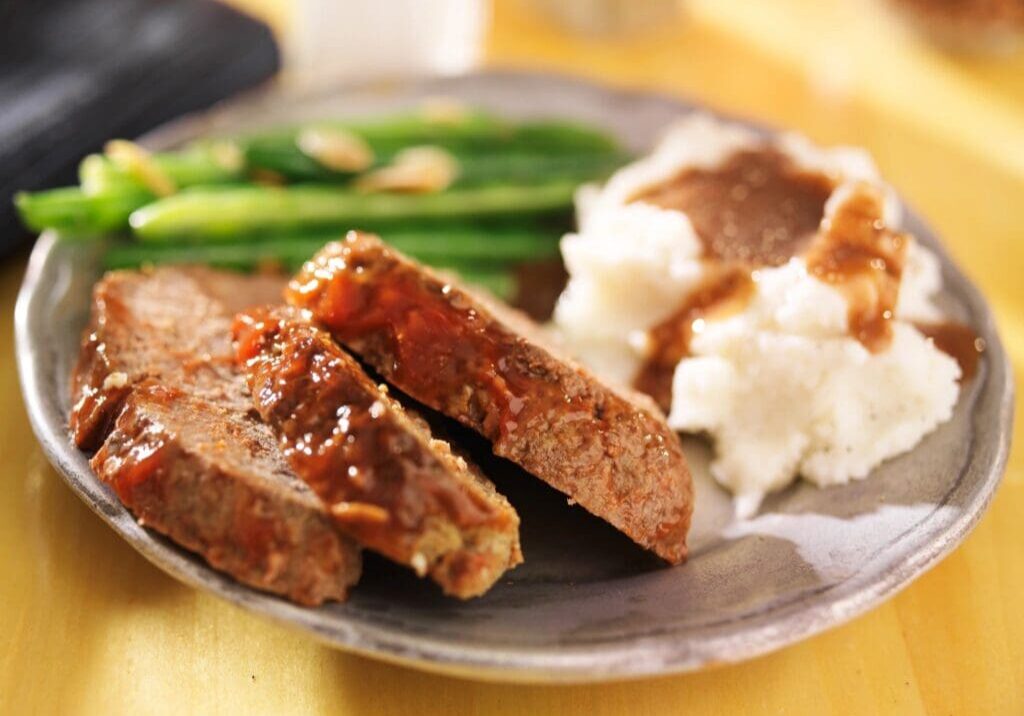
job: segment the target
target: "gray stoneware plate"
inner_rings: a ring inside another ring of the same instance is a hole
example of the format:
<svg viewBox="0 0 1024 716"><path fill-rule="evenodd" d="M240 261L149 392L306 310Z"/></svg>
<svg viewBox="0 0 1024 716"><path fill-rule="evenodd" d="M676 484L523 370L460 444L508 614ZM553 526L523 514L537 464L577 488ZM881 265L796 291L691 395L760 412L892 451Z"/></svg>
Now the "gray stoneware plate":
<svg viewBox="0 0 1024 716"><path fill-rule="evenodd" d="M666 568L595 517L567 504L565 498L505 463L489 462L488 470L522 513L525 562L484 597L464 604L443 597L434 586L370 556L363 579L349 602L308 610L240 585L138 524L88 468L87 456L72 448L66 433L69 371L87 315L89 290L99 274L96 248L64 244L45 234L36 246L17 306L17 345L22 385L33 426L50 460L75 492L143 556L181 581L215 593L246 608L306 630L327 643L373 657L445 673L500 680L546 682L597 681L686 671L760 655L843 623L895 594L958 545L983 513L1003 472L1009 446L1013 393L1007 359L982 296L946 257L933 233L909 211L905 226L943 256L948 311L971 324L988 344L978 375L964 389L953 419L925 439L913 452L887 462L866 480L823 490L800 483L767 501L756 519L734 521L728 496L707 478L708 447L696 441L686 442L699 493L688 564ZM451 96L513 116L575 117L607 126L638 152L650 148L662 127L694 106L661 96L615 91L563 78L515 73L488 73L385 87L348 89L315 96L288 96L278 90L247 97L202 116L180 121L144 139L151 148L166 147L201 134L298 120L386 112L434 95Z"/></svg>

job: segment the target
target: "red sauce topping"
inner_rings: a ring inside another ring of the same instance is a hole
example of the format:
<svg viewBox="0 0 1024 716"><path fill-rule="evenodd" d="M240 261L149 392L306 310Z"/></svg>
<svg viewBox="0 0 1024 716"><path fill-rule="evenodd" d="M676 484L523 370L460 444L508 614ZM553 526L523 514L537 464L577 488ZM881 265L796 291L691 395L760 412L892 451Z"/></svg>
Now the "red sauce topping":
<svg viewBox="0 0 1024 716"><path fill-rule="evenodd" d="M431 406L457 415L466 414L464 422L478 428L494 443L514 432L524 417L545 411L552 405L569 405L588 415L593 408L567 396L556 385L519 368L513 361L516 337L494 329L488 321L480 321L474 308L458 304L457 292L450 295L444 286L425 283L417 273L395 264L383 269L377 259L374 276L366 275L358 247L349 242L342 244L340 253L320 259L327 265L307 271L291 283L286 295L290 304L309 308L341 343L358 342L369 337L375 342L372 352L383 357L381 361L370 360L389 380L402 387L415 386L414 397Z"/></svg>
<svg viewBox="0 0 1024 716"><path fill-rule="evenodd" d="M123 503L127 505L135 504L135 491L150 481L168 462L170 448L165 427L160 422L148 420L143 429L131 441L127 450L123 451L114 450L111 459L116 461L115 467L104 472L110 477L111 485ZM139 390L144 390L149 396L163 404L170 404L182 396L179 390L156 385L145 385ZM147 489L160 489L160 484L147 485Z"/></svg>
<svg viewBox="0 0 1024 716"><path fill-rule="evenodd" d="M102 327L102 322L96 330L90 332L83 342L76 367L72 377L72 394L78 397L72 408L69 420L69 427L76 444L83 449L96 449L111 429L123 402L131 390L131 386L105 387L105 381L112 371L105 344L99 338L99 331Z"/></svg>
<svg viewBox="0 0 1024 716"><path fill-rule="evenodd" d="M850 335L872 352L878 352L888 347L892 336L891 326L897 302L909 237L886 227L883 217L883 199L877 191L865 185L859 185L851 196L847 197L827 221L806 255L807 269L819 279L834 286L844 294L848 304L848 320Z"/></svg>
<svg viewBox="0 0 1024 716"><path fill-rule="evenodd" d="M411 425L398 418L405 410L381 392L354 360L314 327L295 318L281 317L269 308L240 313L234 325L238 358L243 365L259 414L280 434L283 451L298 475L325 501L339 524L365 544L399 560L407 560L428 519L439 515L463 528L498 523L505 517L479 493L452 477L427 447L428 433L420 440L410 433Z"/></svg>
<svg viewBox="0 0 1024 716"><path fill-rule="evenodd" d="M134 493L137 488L147 482L166 462L164 454L167 445L162 435L154 433L134 444L125 456L121 457L119 467L112 473L114 477L112 486L122 502L129 505L134 503Z"/></svg>
<svg viewBox="0 0 1024 716"><path fill-rule="evenodd" d="M914 326L927 337L932 339L936 348L954 358L960 366L962 373L960 381L965 382L973 378L977 371L981 355L986 348L984 339L980 338L969 326L953 322L941 323L918 323Z"/></svg>
<svg viewBox="0 0 1024 716"><path fill-rule="evenodd" d="M345 241L325 247L291 282L286 297L290 305L309 310L341 343L357 353L389 381L423 403L476 430L492 442L495 454L506 456L564 492L576 495L581 505L610 521L635 539L675 563L683 557L689 510L678 506L688 498L679 491L685 468L673 434L663 431L661 421L598 386L558 359L546 355L510 321L494 317L485 303L388 251L379 240L353 233ZM639 471L654 463L666 469L650 478ZM617 437L634 432L639 440L623 445Z"/></svg>
<svg viewBox="0 0 1024 716"><path fill-rule="evenodd" d="M703 245L706 258L728 262L739 261L755 266L780 266L805 249L817 231L824 212L824 207L835 186L831 178L819 172L808 172L796 166L786 155L772 148L737 151L719 167L687 169L674 178L640 193L632 200L686 213Z"/></svg>

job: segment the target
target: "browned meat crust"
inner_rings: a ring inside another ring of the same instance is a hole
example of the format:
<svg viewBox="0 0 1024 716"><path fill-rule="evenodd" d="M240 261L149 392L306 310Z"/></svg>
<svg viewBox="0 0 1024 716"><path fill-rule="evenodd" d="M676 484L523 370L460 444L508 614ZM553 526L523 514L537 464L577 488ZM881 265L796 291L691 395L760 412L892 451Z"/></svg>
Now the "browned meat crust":
<svg viewBox="0 0 1024 716"><path fill-rule="evenodd" d="M245 381L235 366L230 330L235 311L279 297L281 279L245 277L198 268L164 268L149 272L113 272L95 286L92 316L73 377L72 437L86 450L104 445L92 463L100 478L112 485L126 506L146 524L203 556L211 565L248 584L308 605L344 597L361 572L359 548L336 529L321 501L290 470L277 449L275 435L253 416Z"/></svg>
<svg viewBox="0 0 1024 716"><path fill-rule="evenodd" d="M684 561L693 499L691 480L680 443L655 405L645 397L605 385L592 374L544 344L535 325L405 258L372 236L352 232L344 242L329 244L293 279L286 294L289 303L305 309L389 381L418 400L476 430L491 441L496 454L511 459L671 563Z"/></svg>
<svg viewBox="0 0 1024 716"><path fill-rule="evenodd" d="M134 385L151 376L170 386L186 385L189 394L249 410L249 401L244 382L237 379L231 344L230 323L232 314L251 306L280 301L283 286L280 278L266 276L246 277L199 267L157 269L150 272L111 272L93 288L93 310L72 379L73 406L69 424L76 444L82 449L95 450L110 431L124 401Z"/></svg>
<svg viewBox="0 0 1024 716"><path fill-rule="evenodd" d="M129 396L112 432L91 462L99 477L109 484L143 525L163 533L182 546L202 555L212 566L253 587L283 595L300 604L311 605L345 598L348 590L359 578L361 560L358 548L338 533L318 498L291 473L268 429L244 414L158 386L142 386Z"/></svg>
<svg viewBox="0 0 1024 716"><path fill-rule="evenodd" d="M405 409L372 381L353 358L293 308L265 308L239 314L234 326L237 349L257 411L279 436L282 449L296 473L325 501L341 528L363 545L434 579L448 594L462 598L476 596L488 590L505 570L521 562L517 513L473 464L453 454L448 444L433 438L425 422L414 413Z"/></svg>

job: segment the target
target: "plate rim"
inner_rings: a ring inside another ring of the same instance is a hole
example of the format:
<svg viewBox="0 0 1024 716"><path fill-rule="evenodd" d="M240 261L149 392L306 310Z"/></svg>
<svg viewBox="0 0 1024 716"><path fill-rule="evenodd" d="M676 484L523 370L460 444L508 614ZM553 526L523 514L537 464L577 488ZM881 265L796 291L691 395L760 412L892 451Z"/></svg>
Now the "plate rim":
<svg viewBox="0 0 1024 716"><path fill-rule="evenodd" d="M976 492L957 516L928 543L892 569L865 580L857 575L829 589L844 592L809 608L799 601L779 608L772 619L738 631L704 636L687 636L682 632L598 642L582 646L545 648L475 646L401 632L334 613L323 619L314 618L321 610L304 608L245 586L209 567L202 559L141 528L119 502L110 510L110 494L90 470L85 455L73 447L66 433L66 419L46 400L45 381L37 356L47 348L36 340L32 317L44 307L46 295L41 279L57 259L57 236L44 231L32 251L15 306L15 341L19 379L28 418L48 460L74 492L130 545L161 570L192 587L211 592L239 606L308 632L322 642L373 658L448 675L521 683L580 683L629 679L692 671L721 663L734 663L769 653L850 621L899 592L957 547L984 514L1005 471L1012 434L1014 403L1013 372L985 298L940 245L934 246L943 262L944 280L963 298L986 341L987 369L978 399L996 389L996 430L990 441L993 449L981 467L969 459L949 494L960 486L967 471L978 468L984 473ZM459 82L488 81L563 83L622 102L637 97L669 103L681 113L700 107L720 117L737 118L657 92L601 85L581 78L553 73L489 70L451 78L421 78L402 83L403 88L425 83L440 84L457 93ZM168 146L209 126L209 119L225 111L280 96L272 85L158 127L139 140L151 147ZM368 83L355 83L298 95L306 100L364 90ZM894 547L892 542L866 563L865 567ZM933 513L909 530L923 530ZM917 217L904 201L908 216Z"/></svg>

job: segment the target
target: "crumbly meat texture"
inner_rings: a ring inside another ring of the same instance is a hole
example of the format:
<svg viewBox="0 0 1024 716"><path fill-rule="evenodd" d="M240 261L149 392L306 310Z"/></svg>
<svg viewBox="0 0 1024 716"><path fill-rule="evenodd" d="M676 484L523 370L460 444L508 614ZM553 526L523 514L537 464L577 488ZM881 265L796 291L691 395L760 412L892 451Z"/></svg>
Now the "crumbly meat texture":
<svg viewBox="0 0 1024 716"><path fill-rule="evenodd" d="M270 432L247 415L171 389L153 385L137 388L127 399L115 427L91 462L98 476L112 488L143 525L164 534L182 546L201 555L213 567L252 587L279 594L305 606L345 598L360 575L361 555L353 542L339 534L319 499L290 470Z"/></svg>
<svg viewBox="0 0 1024 716"><path fill-rule="evenodd" d="M134 386L150 377L170 386L183 384L190 394L248 411L249 401L244 382L237 380L230 335L231 316L246 307L280 301L284 282L277 276L243 276L196 266L162 268L150 271L119 271L109 273L94 286L91 320L84 333L78 361L72 376L72 407L70 426L74 442L83 450L96 450L112 428L122 405Z"/></svg>
<svg viewBox="0 0 1024 716"><path fill-rule="evenodd" d="M681 445L658 408L647 398L607 384L545 343L538 328L526 318L473 293L404 257L371 235L352 233L344 241L328 245L294 277L285 295L290 304L308 310L335 338L363 358L388 381L421 402L478 431L492 442L494 452L519 464L672 564L684 561L693 500L692 483Z"/></svg>
<svg viewBox="0 0 1024 716"><path fill-rule="evenodd" d="M72 380L74 406L70 421L73 439L82 449L100 448L92 463L99 477L113 487L123 502L144 524L163 533L242 582L306 605L344 597L361 572L359 548L335 527L321 501L291 471L278 450L275 435L253 415L245 380L235 366L230 328L234 312L281 296L282 280L275 277L247 277L195 267L108 273L94 288L92 314Z"/></svg>
<svg viewBox="0 0 1024 716"><path fill-rule="evenodd" d="M473 463L453 454L447 442L434 439L426 423L372 381L354 359L296 309L281 307L253 309L237 316L234 329L239 361L243 367L257 412L278 435L283 451L292 467L323 500L342 529L362 545L434 579L447 594L461 598L476 597L489 589L505 570L521 562L518 515Z"/></svg>

